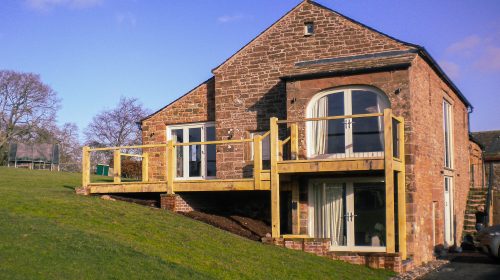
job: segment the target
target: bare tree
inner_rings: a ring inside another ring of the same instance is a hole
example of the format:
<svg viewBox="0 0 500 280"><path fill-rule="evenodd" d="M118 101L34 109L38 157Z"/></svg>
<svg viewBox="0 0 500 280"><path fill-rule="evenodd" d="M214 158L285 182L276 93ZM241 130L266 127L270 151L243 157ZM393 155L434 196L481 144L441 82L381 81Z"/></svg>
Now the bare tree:
<svg viewBox="0 0 500 280"><path fill-rule="evenodd" d="M60 146L60 163L63 169L63 170L76 171L80 169L81 165L81 146L78 135L78 126L74 123L65 123L57 130L56 139Z"/></svg>
<svg viewBox="0 0 500 280"><path fill-rule="evenodd" d="M87 127L84 132L86 145L99 146L113 146L136 145L141 143L141 132L137 122L148 115L149 111L143 107L143 106L136 98L124 98L122 97L115 108L103 111L95 116L92 121Z"/></svg>
<svg viewBox="0 0 500 280"><path fill-rule="evenodd" d="M31 139L39 128L52 126L55 122L56 114L61 102L52 88L41 81L40 76L32 73L23 73L12 71L2 70L0 73L0 151L4 150L8 142L21 139Z"/></svg>

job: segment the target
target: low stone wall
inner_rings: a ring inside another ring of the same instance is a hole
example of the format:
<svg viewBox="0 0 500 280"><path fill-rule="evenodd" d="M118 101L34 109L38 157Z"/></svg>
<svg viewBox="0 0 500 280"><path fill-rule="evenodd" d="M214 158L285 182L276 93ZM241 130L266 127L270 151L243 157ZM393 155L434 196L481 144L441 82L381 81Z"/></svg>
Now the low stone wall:
<svg viewBox="0 0 500 280"><path fill-rule="evenodd" d="M383 253L361 252L337 252L329 250L331 244L329 239L313 238L263 238L263 243L272 244L291 249L298 250L330 258L334 260L339 260L354 264L367 266L371 268L380 269L386 269L401 273L414 269L413 261L409 260L403 262L399 253Z"/></svg>

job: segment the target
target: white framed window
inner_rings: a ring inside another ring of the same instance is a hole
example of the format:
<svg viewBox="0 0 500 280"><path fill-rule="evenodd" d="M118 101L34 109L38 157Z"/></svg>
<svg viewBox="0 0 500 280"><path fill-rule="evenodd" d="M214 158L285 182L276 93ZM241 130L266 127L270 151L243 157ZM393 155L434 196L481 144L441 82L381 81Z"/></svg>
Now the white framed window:
<svg viewBox="0 0 500 280"><path fill-rule="evenodd" d="M444 167L452 169L453 167L453 137L452 106L447 100L443 100L443 116L444 150Z"/></svg>
<svg viewBox="0 0 500 280"><path fill-rule="evenodd" d="M312 22L308 22L304 23L304 35L306 36L310 36L314 34L314 23Z"/></svg>
<svg viewBox="0 0 500 280"><path fill-rule="evenodd" d="M372 157L383 156L384 146L383 117L370 117L368 118L350 118L331 120L310 121L306 122L306 126L307 132L306 137L308 158L333 158L356 157ZM383 113L383 109L390 108L390 104L389 100L385 94L376 88L368 86L350 86L324 91L317 94L312 98L307 107L306 116L309 118L319 118L323 117L378 113Z"/></svg>
<svg viewBox="0 0 500 280"><path fill-rule="evenodd" d="M197 179L216 178L216 145L190 145L188 146L176 146L176 179ZM211 141L215 140L215 127L213 122L207 122L203 123L199 123L175 125L167 126L167 140L173 140L178 143L200 142Z"/></svg>

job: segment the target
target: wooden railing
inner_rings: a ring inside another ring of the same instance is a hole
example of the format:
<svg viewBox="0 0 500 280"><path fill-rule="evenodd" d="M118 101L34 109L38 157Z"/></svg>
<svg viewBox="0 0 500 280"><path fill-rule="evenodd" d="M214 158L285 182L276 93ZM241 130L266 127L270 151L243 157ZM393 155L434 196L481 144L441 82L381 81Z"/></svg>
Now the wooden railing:
<svg viewBox="0 0 500 280"><path fill-rule="evenodd" d="M149 182L149 153L145 152L141 154L132 154L122 153L121 150L134 149L140 149L144 150L152 148L159 148L164 149L164 162L167 167L165 179L167 186L167 191L173 192L173 187L176 176L176 147L198 145L221 145L251 143L253 146L253 178L255 182L256 189L258 189L261 183L262 172L265 171L263 164L262 149L263 142L266 137L269 137L270 149L270 168L268 172L276 171L278 162L286 160L299 160L299 124L309 122L319 121L377 117L383 117L384 121L384 157L399 160L404 153L404 146L401 142L404 137L404 119L394 116L391 109L387 109L382 113L377 113L353 115L335 116L331 116L316 118L306 118L299 120L279 120L274 117L270 119L270 130L261 135L256 134L252 139L235 139L197 142L179 143L170 140L163 144L138 145L117 147L94 148L86 147L83 148L82 164L82 185L87 187L90 183L90 155L92 152L105 151L113 151L113 183L117 184L121 183L121 156L139 157L142 158L142 182ZM287 134L280 140L280 134L279 125L287 125ZM285 158L285 146L287 156Z"/></svg>
<svg viewBox="0 0 500 280"><path fill-rule="evenodd" d="M141 168L142 172L142 182L149 182L149 152L143 152L142 154L138 154L122 153L121 150L139 149L154 148L161 147L165 147L165 144L155 144L153 145L139 145L129 146L113 147L95 148L91 148L87 146L83 147L82 158L82 186L86 187L91 183L90 179L91 163L91 153L96 152L113 151L113 184L120 184L122 180L122 176L121 159L122 156L133 157L138 157L142 159L142 164Z"/></svg>
<svg viewBox="0 0 500 280"><path fill-rule="evenodd" d="M404 138L404 122L403 118L394 116L391 109L385 109L383 113L358 114L356 115L331 116L312 118L306 118L299 120L276 120L275 123L271 121L270 126L287 125L289 130L287 137L282 140L277 139L278 151L278 160L284 160L285 145L290 144L288 152L289 156L288 160L299 160L299 137L298 124L303 123L319 121L339 120L348 119L382 117L384 125L383 126L384 140L383 139L384 148L381 152L385 153L385 148L390 146L393 151L392 154L394 158L399 159L400 155L404 155L404 146L402 142ZM307 157L303 159L308 159Z"/></svg>

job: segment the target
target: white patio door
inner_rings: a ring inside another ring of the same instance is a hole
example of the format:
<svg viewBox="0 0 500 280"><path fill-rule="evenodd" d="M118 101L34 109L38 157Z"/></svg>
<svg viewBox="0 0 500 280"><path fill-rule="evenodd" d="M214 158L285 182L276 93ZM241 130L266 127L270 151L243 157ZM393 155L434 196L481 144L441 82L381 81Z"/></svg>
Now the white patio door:
<svg viewBox="0 0 500 280"><path fill-rule="evenodd" d="M309 182L309 235L316 238L330 238L332 251L353 251L384 252L386 243L385 234L385 184L379 180L350 180L316 179Z"/></svg>
<svg viewBox="0 0 500 280"><path fill-rule="evenodd" d="M306 123L308 131L307 139L308 143L308 155L310 158L319 157L326 155L333 158L379 156L383 155L383 117L371 117L369 118L351 118L331 120L310 121ZM384 109L389 108L389 102L387 98L384 94L369 87L358 86L321 93L312 99L307 111L308 118L318 118L330 116L356 115L361 114L382 113Z"/></svg>
<svg viewBox="0 0 500 280"><path fill-rule="evenodd" d="M216 176L216 164L215 160L216 156L215 145L199 145L178 146L176 148L176 179L202 179ZM197 123L199 124L179 125L167 126L167 132L168 140L173 140L178 143L201 142L215 140L215 126L211 123Z"/></svg>
<svg viewBox="0 0 500 280"><path fill-rule="evenodd" d="M453 214L453 202L452 181L452 177L446 176L444 178L444 224L445 228L444 230L445 244L448 246L452 246L454 242Z"/></svg>

